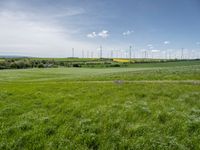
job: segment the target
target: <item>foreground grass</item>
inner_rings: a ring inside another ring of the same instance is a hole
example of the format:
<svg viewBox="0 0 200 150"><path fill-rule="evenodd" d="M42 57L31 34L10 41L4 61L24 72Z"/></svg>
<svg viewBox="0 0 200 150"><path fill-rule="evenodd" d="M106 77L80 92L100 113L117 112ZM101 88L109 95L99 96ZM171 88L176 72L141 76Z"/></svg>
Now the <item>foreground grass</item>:
<svg viewBox="0 0 200 150"><path fill-rule="evenodd" d="M177 67L158 67L154 68L150 67L138 68L108 69L75 69L71 68L67 69L60 68L54 69L7 70L9 71L0 71L0 149L200 149L200 86L194 82L189 83L169 82L142 82L140 83L116 82L112 80L143 81L160 81L164 80L173 81L190 80L199 81L200 70L198 65L184 65ZM101 81L99 82L89 82L91 81Z"/></svg>

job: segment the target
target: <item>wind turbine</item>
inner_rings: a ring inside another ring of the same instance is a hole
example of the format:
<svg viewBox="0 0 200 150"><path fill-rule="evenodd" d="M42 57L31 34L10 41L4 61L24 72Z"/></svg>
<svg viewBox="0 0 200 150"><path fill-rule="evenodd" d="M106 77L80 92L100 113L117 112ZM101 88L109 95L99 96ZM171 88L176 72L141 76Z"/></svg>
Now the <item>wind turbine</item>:
<svg viewBox="0 0 200 150"><path fill-rule="evenodd" d="M72 48L72 58L74 58L74 48Z"/></svg>
<svg viewBox="0 0 200 150"><path fill-rule="evenodd" d="M100 44L100 59L102 59L102 46Z"/></svg>
<svg viewBox="0 0 200 150"><path fill-rule="evenodd" d="M132 50L131 52L132 46L130 46L129 49L129 59L131 63L132 54Z"/></svg>

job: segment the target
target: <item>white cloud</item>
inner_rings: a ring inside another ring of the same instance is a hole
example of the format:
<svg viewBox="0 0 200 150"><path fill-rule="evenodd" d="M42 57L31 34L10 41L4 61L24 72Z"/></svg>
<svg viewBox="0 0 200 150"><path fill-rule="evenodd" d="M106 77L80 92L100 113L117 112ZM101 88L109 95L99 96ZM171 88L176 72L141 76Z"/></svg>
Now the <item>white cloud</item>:
<svg viewBox="0 0 200 150"><path fill-rule="evenodd" d="M98 37L99 36L103 38L107 38L109 35L108 31L106 30L102 30L102 31L98 33Z"/></svg>
<svg viewBox="0 0 200 150"><path fill-rule="evenodd" d="M43 6L38 6L31 2L27 3L21 1L15 0L17 1L9 0L1 0L4 2L0 3L0 9L8 11L13 12L13 14L17 13L18 16L21 11L22 16L23 14L24 16L24 12L30 16L35 19L39 19L38 18L46 20L47 19L53 19L51 20L58 19L63 19L63 17L70 17L85 14L86 12L86 11L83 7L73 6L56 5L48 5L48 8L45 8L44 10Z"/></svg>
<svg viewBox="0 0 200 150"><path fill-rule="evenodd" d="M163 42L165 45L170 44L170 41L165 41Z"/></svg>
<svg viewBox="0 0 200 150"><path fill-rule="evenodd" d="M133 30L129 30L127 31L122 33L122 35L127 36L135 32Z"/></svg>
<svg viewBox="0 0 200 150"><path fill-rule="evenodd" d="M99 37L103 38L107 38L109 35L107 30L103 30L97 34L95 33L97 32L94 32L87 34L87 37L90 38L94 38L98 36Z"/></svg>
<svg viewBox="0 0 200 150"><path fill-rule="evenodd" d="M156 53L161 51L159 50L154 49L150 51L153 53Z"/></svg>
<svg viewBox="0 0 200 150"><path fill-rule="evenodd" d="M80 15L85 13L85 10L82 8L69 8L65 9L61 10L63 11L60 10L54 15L49 16L52 17L56 18L59 17L57 18L64 17L73 16Z"/></svg>
<svg viewBox="0 0 200 150"><path fill-rule="evenodd" d="M91 38L95 38L97 36L96 32L93 32L86 35L88 36L86 37Z"/></svg>
<svg viewBox="0 0 200 150"><path fill-rule="evenodd" d="M16 13L8 11L0 11L0 49L0 53L18 53L22 55L39 56L48 57L46 56L57 57L64 57L71 56L71 47L75 48L77 54L81 48L92 49L96 46L95 44L77 40L72 37L72 34L74 31L64 28L58 24L53 24L45 20L39 20L41 19L36 20L24 12Z"/></svg>

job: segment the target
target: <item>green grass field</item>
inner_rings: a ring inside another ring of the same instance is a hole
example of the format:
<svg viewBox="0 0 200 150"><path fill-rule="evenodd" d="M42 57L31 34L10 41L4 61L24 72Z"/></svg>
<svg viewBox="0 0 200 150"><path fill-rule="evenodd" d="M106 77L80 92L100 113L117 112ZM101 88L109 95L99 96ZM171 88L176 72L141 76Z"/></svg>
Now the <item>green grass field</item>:
<svg viewBox="0 0 200 150"><path fill-rule="evenodd" d="M189 62L175 62L148 64L136 64L131 67L123 68L58 68L36 69L4 70L0 70L0 149L4 150L11 149L53 149L101 149L105 150L109 149L175 149L187 149L196 150L200 149L200 61L193 61Z"/></svg>

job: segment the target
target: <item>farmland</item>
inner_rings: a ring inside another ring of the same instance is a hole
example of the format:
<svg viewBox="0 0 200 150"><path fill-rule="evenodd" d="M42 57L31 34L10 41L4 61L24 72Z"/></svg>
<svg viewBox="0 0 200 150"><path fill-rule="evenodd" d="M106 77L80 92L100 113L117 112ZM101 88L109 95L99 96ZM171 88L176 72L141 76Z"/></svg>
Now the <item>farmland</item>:
<svg viewBox="0 0 200 150"><path fill-rule="evenodd" d="M125 67L95 68L68 68L64 67L50 68L14 69L0 70L0 149L87 149L186 149L200 149L200 61L195 61L166 62L158 63L141 63L129 65Z"/></svg>

